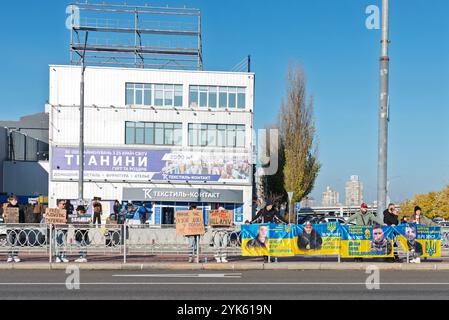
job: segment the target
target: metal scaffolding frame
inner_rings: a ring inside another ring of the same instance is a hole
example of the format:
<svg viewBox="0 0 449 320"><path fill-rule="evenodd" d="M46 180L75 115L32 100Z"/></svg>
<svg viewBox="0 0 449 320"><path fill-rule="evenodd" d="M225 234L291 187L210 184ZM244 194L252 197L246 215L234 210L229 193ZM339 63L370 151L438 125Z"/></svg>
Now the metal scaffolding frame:
<svg viewBox="0 0 449 320"><path fill-rule="evenodd" d="M120 66L141 68L190 69L203 70L201 19L201 13L199 9L166 7L122 5L116 4L99 4L75 2L70 5L71 16L76 18L71 20L70 60L72 65L82 65L82 54L85 50L85 63L89 65ZM102 38L95 40L95 36L104 37L105 35L112 36L112 40ZM89 41L85 48L85 33L89 33ZM168 44L159 44L158 41L168 41ZM146 20L157 16L160 20Z"/></svg>

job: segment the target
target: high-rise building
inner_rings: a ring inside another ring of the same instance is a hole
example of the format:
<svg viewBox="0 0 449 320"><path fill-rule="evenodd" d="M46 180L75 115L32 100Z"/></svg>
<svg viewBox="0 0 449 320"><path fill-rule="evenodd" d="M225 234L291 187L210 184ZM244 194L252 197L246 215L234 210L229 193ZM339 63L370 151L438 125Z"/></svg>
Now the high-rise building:
<svg viewBox="0 0 449 320"><path fill-rule="evenodd" d="M336 191L331 189L330 186L327 186L326 191L323 192L322 201L322 206L334 206L338 204L339 202L339 193Z"/></svg>
<svg viewBox="0 0 449 320"><path fill-rule="evenodd" d="M350 176L350 180L346 182L346 186L345 189L346 195L345 204L349 206L356 206L360 205L363 201L363 183L359 180L359 176L355 175Z"/></svg>

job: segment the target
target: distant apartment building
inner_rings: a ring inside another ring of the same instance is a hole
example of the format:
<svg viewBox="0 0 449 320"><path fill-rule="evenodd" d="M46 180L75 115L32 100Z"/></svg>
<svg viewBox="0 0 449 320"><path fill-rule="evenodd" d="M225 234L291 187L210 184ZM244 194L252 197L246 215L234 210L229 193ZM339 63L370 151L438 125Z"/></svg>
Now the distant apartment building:
<svg viewBox="0 0 449 320"><path fill-rule="evenodd" d="M322 206L326 207L331 206L335 206L339 204L339 193L336 191L331 189L330 186L327 186L326 191L323 192L322 199Z"/></svg>
<svg viewBox="0 0 449 320"><path fill-rule="evenodd" d="M349 181L346 182L345 192L346 194L345 204L348 206L356 206L360 205L363 201L363 183L359 180L359 176L355 175L354 175L352 176L351 176Z"/></svg>

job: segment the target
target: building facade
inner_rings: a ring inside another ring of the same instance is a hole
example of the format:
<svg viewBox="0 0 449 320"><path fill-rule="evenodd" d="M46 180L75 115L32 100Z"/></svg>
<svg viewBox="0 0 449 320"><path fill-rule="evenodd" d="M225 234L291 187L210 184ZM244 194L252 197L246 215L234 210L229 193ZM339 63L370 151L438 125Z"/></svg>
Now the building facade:
<svg viewBox="0 0 449 320"><path fill-rule="evenodd" d="M363 201L363 183L359 180L359 176L355 175L350 176L350 180L346 182L346 186L345 189L346 195L345 204L348 206L360 206L360 205Z"/></svg>
<svg viewBox="0 0 449 320"><path fill-rule="evenodd" d="M207 223L208 211L220 207L234 211L234 223L242 223L251 217L253 167L251 162L253 146L254 74L244 73L136 69L122 68L88 67L85 74L85 106L84 133L85 145L84 168L84 200L99 197L107 204L114 200L147 202L153 212L149 220L154 224L173 224L175 210L184 210L193 204L202 209ZM49 205L55 207L58 199L78 199L78 163L80 83L81 69L77 66L50 66L50 94L49 103L46 107L50 120L49 138L50 150Z"/></svg>
<svg viewBox="0 0 449 320"><path fill-rule="evenodd" d="M337 191L333 190L328 186L327 185L326 191L323 192L322 199L322 206L334 206L339 205L339 194Z"/></svg>

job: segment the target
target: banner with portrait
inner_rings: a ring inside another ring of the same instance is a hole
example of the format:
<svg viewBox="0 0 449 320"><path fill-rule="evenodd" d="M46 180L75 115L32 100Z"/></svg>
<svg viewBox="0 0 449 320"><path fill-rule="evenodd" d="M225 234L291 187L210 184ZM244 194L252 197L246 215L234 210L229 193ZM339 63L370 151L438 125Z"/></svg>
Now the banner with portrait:
<svg viewBox="0 0 449 320"><path fill-rule="evenodd" d="M342 258L381 258L394 257L394 229L389 226L351 226L341 226L341 248L340 253Z"/></svg>
<svg viewBox="0 0 449 320"><path fill-rule="evenodd" d="M293 228L292 245L293 253L297 255L338 255L340 251L341 230L339 223L333 222L335 223L319 224L315 224L295 225Z"/></svg>
<svg viewBox="0 0 449 320"><path fill-rule="evenodd" d="M273 256L278 257L293 256L292 245L292 232L291 227L283 224L255 224L251 225L242 225L241 229L242 241L242 256Z"/></svg>
<svg viewBox="0 0 449 320"><path fill-rule="evenodd" d="M441 257L441 227L431 227L423 225L419 225L411 223L407 223L395 227L395 230L398 236L398 239L404 251L409 253L411 257Z"/></svg>

